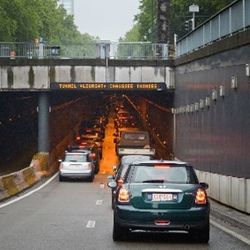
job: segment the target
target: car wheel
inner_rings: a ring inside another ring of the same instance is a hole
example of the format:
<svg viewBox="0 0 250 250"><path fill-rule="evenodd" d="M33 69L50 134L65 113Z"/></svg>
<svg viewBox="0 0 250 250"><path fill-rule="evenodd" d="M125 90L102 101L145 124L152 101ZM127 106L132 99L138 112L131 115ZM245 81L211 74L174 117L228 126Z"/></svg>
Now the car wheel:
<svg viewBox="0 0 250 250"><path fill-rule="evenodd" d="M100 165L96 166L95 170L95 174L98 174L99 170L99 166Z"/></svg>
<svg viewBox="0 0 250 250"><path fill-rule="evenodd" d="M125 240L128 236L129 231L128 230L128 229L122 227L118 224L117 223L115 219L115 216L114 218L113 231L112 238L113 236L113 241L121 241Z"/></svg>
<svg viewBox="0 0 250 250"><path fill-rule="evenodd" d="M203 243L208 243L210 236L210 227L209 223L207 224L206 225L206 226L201 229L196 229L191 231L192 237L196 242Z"/></svg>
<svg viewBox="0 0 250 250"><path fill-rule="evenodd" d="M88 180L90 181L88 182L93 182L95 176L94 175L94 174L90 176Z"/></svg>
<svg viewBox="0 0 250 250"><path fill-rule="evenodd" d="M115 199L113 195L113 191L112 190L111 199L111 205L113 210L115 206L115 202L114 199Z"/></svg>
<svg viewBox="0 0 250 250"><path fill-rule="evenodd" d="M59 180L60 182L64 181L64 179L59 173Z"/></svg>

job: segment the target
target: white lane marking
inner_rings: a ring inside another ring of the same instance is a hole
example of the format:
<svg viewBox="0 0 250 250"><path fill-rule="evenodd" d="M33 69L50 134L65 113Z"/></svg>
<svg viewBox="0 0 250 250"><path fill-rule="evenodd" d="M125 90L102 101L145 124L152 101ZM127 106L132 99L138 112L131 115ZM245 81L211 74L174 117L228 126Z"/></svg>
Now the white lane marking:
<svg viewBox="0 0 250 250"><path fill-rule="evenodd" d="M0 208L1 208L5 207L9 205L25 198L38 191L47 185L58 176L58 172L55 174L43 184L37 188L19 197L5 203L1 205L0 204Z"/></svg>
<svg viewBox="0 0 250 250"><path fill-rule="evenodd" d="M250 240L247 238L227 228L221 225L210 219L210 223L214 226L220 229L230 235L249 245L250 245Z"/></svg>
<svg viewBox="0 0 250 250"><path fill-rule="evenodd" d="M102 205L103 200L97 200L96 203L96 205Z"/></svg>
<svg viewBox="0 0 250 250"><path fill-rule="evenodd" d="M90 219L87 223L86 227L89 228L95 228L95 221L91 220Z"/></svg>

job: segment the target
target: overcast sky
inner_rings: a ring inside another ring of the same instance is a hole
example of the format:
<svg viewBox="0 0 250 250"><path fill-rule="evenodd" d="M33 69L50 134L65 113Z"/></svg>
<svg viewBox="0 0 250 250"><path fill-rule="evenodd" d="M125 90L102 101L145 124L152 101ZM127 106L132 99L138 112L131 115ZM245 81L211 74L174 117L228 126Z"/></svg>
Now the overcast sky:
<svg viewBox="0 0 250 250"><path fill-rule="evenodd" d="M75 16L75 23L78 27L78 30L82 33L87 33L93 36L98 36L101 40L105 40L118 41L120 37L124 36L126 32L131 29L133 25L134 15L138 14L139 0L74 0Z"/></svg>

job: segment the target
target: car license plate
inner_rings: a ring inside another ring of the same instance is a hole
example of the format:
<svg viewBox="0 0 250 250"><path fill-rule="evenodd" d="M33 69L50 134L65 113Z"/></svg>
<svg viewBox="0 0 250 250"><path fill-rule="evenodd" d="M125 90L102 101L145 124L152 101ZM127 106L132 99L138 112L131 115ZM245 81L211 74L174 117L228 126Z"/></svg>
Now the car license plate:
<svg viewBox="0 0 250 250"><path fill-rule="evenodd" d="M153 193L152 196L152 201L172 201L173 199L173 194L169 193Z"/></svg>

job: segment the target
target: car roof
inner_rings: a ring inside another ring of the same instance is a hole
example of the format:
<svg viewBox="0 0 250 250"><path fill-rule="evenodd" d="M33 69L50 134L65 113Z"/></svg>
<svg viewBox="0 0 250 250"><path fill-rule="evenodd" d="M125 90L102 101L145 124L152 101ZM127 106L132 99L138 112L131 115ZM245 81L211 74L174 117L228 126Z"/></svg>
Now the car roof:
<svg viewBox="0 0 250 250"><path fill-rule="evenodd" d="M86 154L84 155L89 154L89 151L77 151L79 150L73 152L71 151L72 152L65 151L65 154L68 155L82 154Z"/></svg>
<svg viewBox="0 0 250 250"><path fill-rule="evenodd" d="M144 165L142 164L146 165L161 164L182 165L187 165L187 163L185 162L180 161L164 160L149 160L147 161L137 161L133 162L132 166L133 165Z"/></svg>
<svg viewBox="0 0 250 250"><path fill-rule="evenodd" d="M135 162L140 161L146 161L150 159L150 156L144 155L124 155L126 156L122 156L121 161L121 163L126 163L127 161L131 162L132 161L137 161Z"/></svg>

